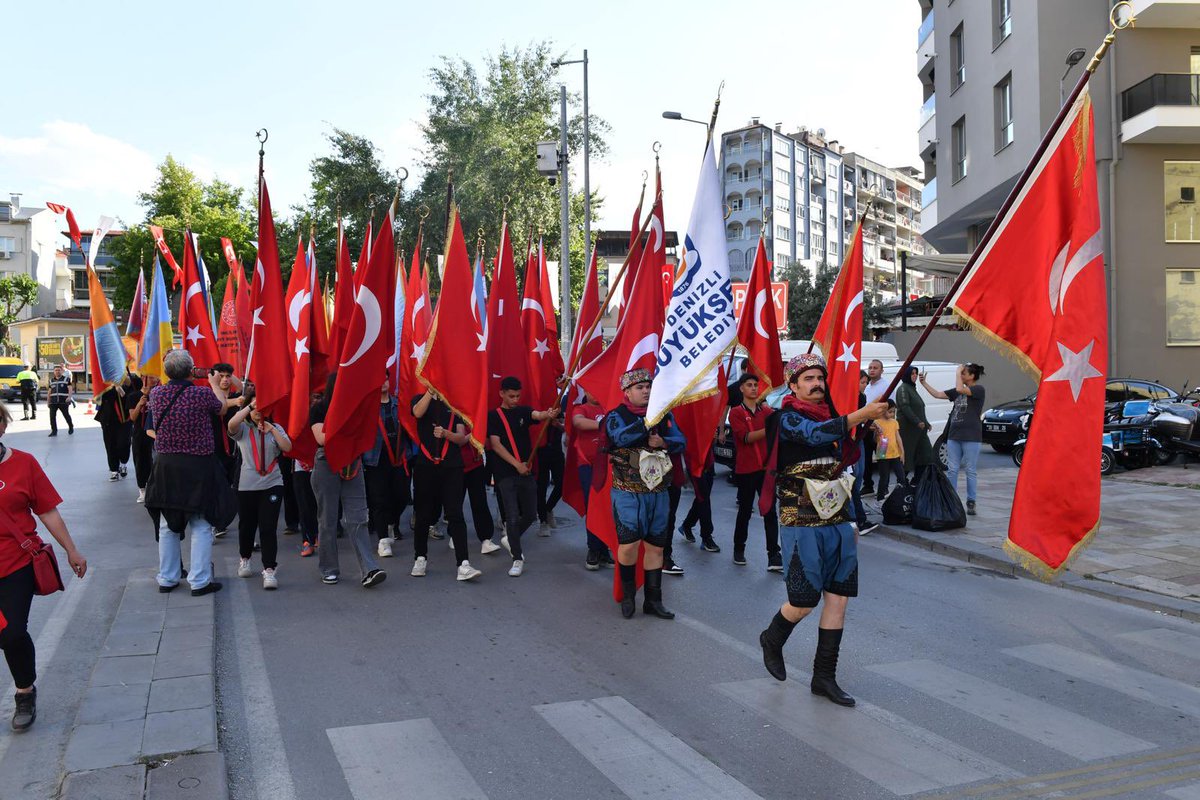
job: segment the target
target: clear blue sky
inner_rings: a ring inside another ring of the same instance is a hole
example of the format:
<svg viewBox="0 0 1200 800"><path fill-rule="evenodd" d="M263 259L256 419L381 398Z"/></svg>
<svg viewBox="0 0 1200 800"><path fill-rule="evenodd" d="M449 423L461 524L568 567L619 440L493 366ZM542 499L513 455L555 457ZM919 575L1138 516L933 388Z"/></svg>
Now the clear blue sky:
<svg viewBox="0 0 1200 800"><path fill-rule="evenodd" d="M5 4L5 114L0 126L0 192L22 192L24 206L60 201L74 207L81 224L89 228L101 212L135 222L143 218L135 196L153 180L154 166L169 152L199 173L252 188L257 157L256 128L268 127L267 174L274 205L281 210L302 202L308 185L307 162L326 149L322 136L333 124L367 136L380 147L385 166L416 168L429 67L443 54L478 61L504 44L517 45L549 38L572 58L589 49L591 109L611 123L609 158L592 166L592 184L608 201L594 228L626 228L644 170L653 170L652 142L661 140L667 227L685 227L704 135L702 127L661 119L664 109L707 120L718 83L726 81L718 129L738 128L757 115L764 123L825 129L845 146L891 166L917 164L917 124L921 95L914 68L919 5L911 0L809 0L748 4L687 0L577 4L541 2L441 2L435 3L297 2L119 3L106 6L63 0ZM581 89L582 70L576 65L561 72L570 90Z"/></svg>

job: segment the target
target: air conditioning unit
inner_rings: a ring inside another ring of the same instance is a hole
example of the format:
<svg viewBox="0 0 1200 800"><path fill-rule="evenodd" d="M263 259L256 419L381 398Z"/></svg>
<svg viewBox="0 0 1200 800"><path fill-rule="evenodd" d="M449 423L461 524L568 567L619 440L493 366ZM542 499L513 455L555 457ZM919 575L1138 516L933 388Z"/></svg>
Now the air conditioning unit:
<svg viewBox="0 0 1200 800"><path fill-rule="evenodd" d="M0 260L11 259L14 254L10 252L5 250L0 252Z"/></svg>

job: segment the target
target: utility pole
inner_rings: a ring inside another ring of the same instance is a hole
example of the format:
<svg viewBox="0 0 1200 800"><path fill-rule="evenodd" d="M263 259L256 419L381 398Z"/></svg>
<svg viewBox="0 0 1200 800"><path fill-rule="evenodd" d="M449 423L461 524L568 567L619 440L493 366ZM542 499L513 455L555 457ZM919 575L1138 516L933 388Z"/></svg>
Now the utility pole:
<svg viewBox="0 0 1200 800"><path fill-rule="evenodd" d="M561 310L560 345L562 353L569 352L571 339L571 322L569 258L569 206L568 167L567 104L567 94L565 84L560 86L560 127L559 172L561 209L560 293L559 305Z"/></svg>

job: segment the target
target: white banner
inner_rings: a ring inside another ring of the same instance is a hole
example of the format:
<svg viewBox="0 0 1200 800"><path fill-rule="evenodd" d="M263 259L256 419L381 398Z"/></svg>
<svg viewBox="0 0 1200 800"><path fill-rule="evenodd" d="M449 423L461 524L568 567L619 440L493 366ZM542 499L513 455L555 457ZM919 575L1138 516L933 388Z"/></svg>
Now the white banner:
<svg viewBox="0 0 1200 800"><path fill-rule="evenodd" d="M101 242L111 229L115 223L115 219L108 216L101 216L98 221L95 229L92 234L91 240L89 246L89 253L88 264L95 268L95 263Z"/></svg>
<svg viewBox="0 0 1200 800"><path fill-rule="evenodd" d="M684 272L676 281L667 312L665 325L658 352L657 367L647 411L647 425L654 425L675 406L709 395L717 388L717 368L735 342L736 328L724 220L722 187L710 138L702 164L694 203L685 238Z"/></svg>

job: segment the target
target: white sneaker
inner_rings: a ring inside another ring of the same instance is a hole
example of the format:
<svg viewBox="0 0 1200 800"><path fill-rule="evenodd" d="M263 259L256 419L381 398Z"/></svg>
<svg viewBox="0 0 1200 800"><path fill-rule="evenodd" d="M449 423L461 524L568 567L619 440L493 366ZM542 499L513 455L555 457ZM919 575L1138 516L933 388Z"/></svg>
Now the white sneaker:
<svg viewBox="0 0 1200 800"><path fill-rule="evenodd" d="M139 489L139 493L136 502L140 504L145 502L145 489Z"/></svg>
<svg viewBox="0 0 1200 800"><path fill-rule="evenodd" d="M504 535L500 541L500 545L503 549L511 554L511 549L507 535Z"/></svg>
<svg viewBox="0 0 1200 800"><path fill-rule="evenodd" d="M255 574L253 569L251 568L249 559L240 559L237 573L238 577L243 578L251 577Z"/></svg>
<svg viewBox="0 0 1200 800"><path fill-rule="evenodd" d="M540 522L538 532L539 537L548 537L551 535L550 526L548 522Z"/></svg>
<svg viewBox="0 0 1200 800"><path fill-rule="evenodd" d="M109 481L119 481L119 473L115 472L110 472Z"/></svg>
<svg viewBox="0 0 1200 800"><path fill-rule="evenodd" d="M523 559L515 559L508 573L509 577L518 577L522 575L524 563Z"/></svg>
<svg viewBox="0 0 1200 800"><path fill-rule="evenodd" d="M393 557L392 542L391 538L386 537L380 539L378 543L377 552L378 556L382 558Z"/></svg>
<svg viewBox="0 0 1200 800"><path fill-rule="evenodd" d="M426 575L427 565L427 559L424 557L417 557L414 562L410 575L414 577L423 577Z"/></svg>
<svg viewBox="0 0 1200 800"><path fill-rule="evenodd" d="M470 565L469 561L465 561L457 568L457 581L468 581L480 576L483 573Z"/></svg>
<svg viewBox="0 0 1200 800"><path fill-rule="evenodd" d="M276 577L274 569L263 569L262 574L263 590L276 590L278 587L278 581Z"/></svg>
<svg viewBox="0 0 1200 800"><path fill-rule="evenodd" d="M481 553L485 555L497 552L498 551L503 549L489 538L481 543Z"/></svg>

